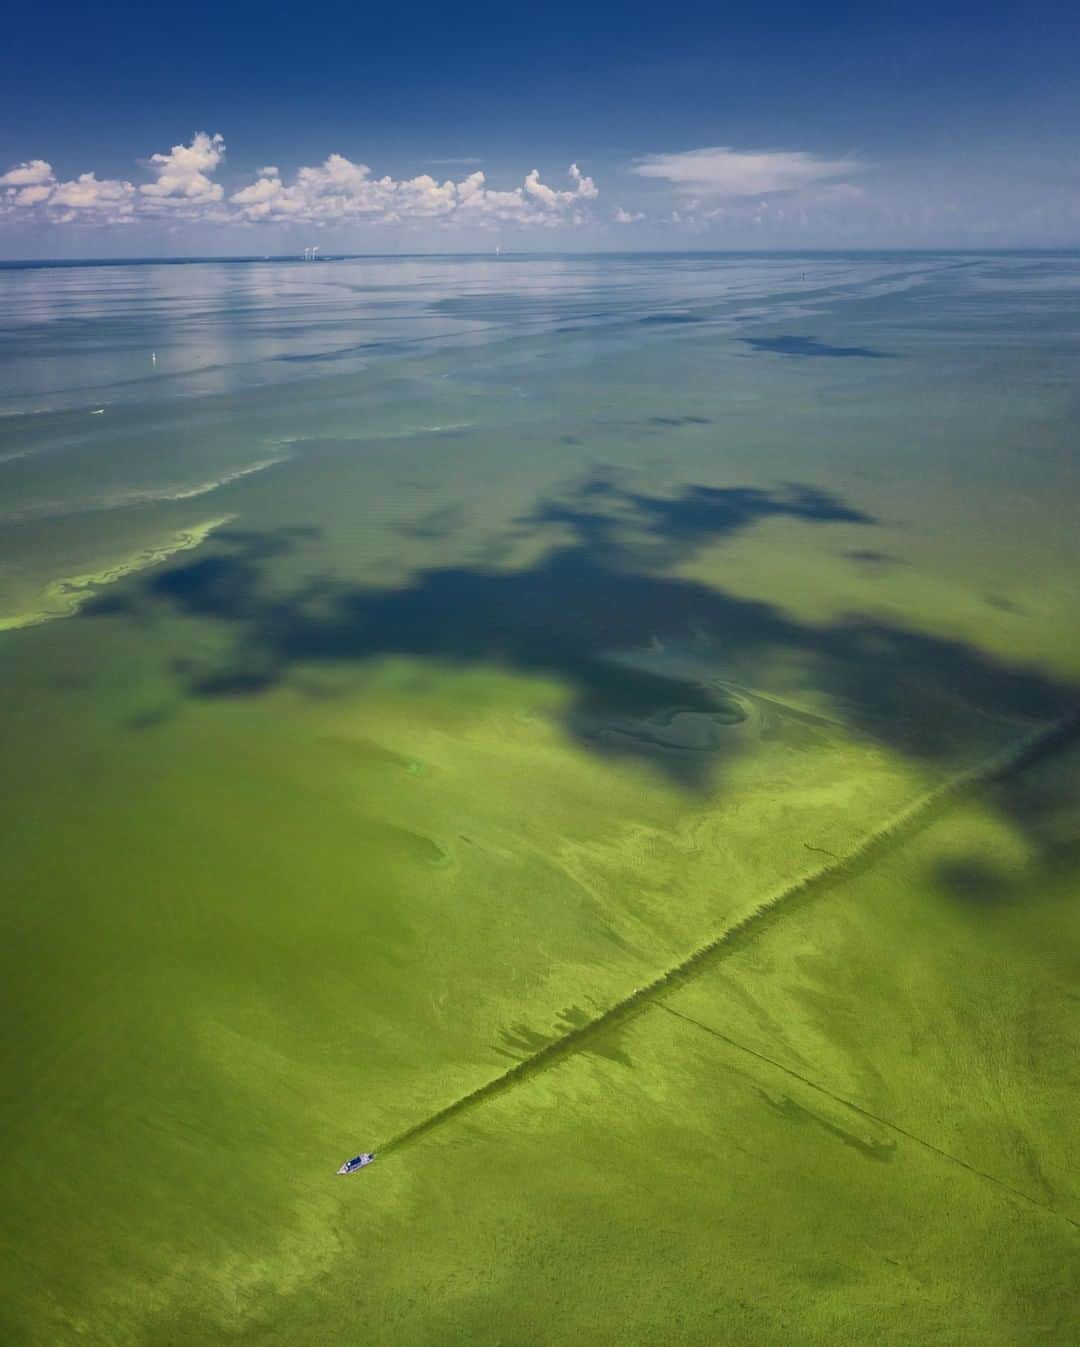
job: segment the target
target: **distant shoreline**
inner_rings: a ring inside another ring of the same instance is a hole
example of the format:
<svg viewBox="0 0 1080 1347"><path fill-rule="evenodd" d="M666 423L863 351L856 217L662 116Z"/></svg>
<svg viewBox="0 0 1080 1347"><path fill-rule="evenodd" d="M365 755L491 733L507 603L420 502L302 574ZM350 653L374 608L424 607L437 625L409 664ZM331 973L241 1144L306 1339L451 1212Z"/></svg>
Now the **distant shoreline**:
<svg viewBox="0 0 1080 1347"><path fill-rule="evenodd" d="M865 248L784 250L778 249L623 250L570 252L560 250L509 252L474 251L458 253L423 252L411 253L345 253L320 256L318 264L346 261L405 261L428 260L493 261L522 261L558 258L575 259L646 256L653 257L736 257L819 258L845 256L886 257L917 256L1074 256L1080 254L1079 247L1032 248ZM218 255L173 257L81 258L69 259L39 258L0 260L0 271L58 268L197 265L210 264L308 263L301 252L269 255Z"/></svg>

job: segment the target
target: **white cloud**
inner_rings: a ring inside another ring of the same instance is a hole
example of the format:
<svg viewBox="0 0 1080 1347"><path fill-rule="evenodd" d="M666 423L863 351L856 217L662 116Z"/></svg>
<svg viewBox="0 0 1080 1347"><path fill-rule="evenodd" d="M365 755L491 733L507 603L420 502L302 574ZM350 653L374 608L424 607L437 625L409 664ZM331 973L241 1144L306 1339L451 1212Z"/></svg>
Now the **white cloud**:
<svg viewBox="0 0 1080 1347"><path fill-rule="evenodd" d="M631 224L641 221L645 218L643 212L630 212L622 207L618 207L615 212L614 219L617 224Z"/></svg>
<svg viewBox="0 0 1080 1347"><path fill-rule="evenodd" d="M598 196L595 184L574 165L568 170L573 188L559 191L543 183L534 168L521 186L505 192L487 188L485 174L479 170L456 182L449 179L440 182L426 173L410 179L374 178L369 167L333 153L321 165L301 167L293 183L287 186L278 176L263 175L228 199L247 221L294 221L312 223L358 220L388 224L420 219L464 222L487 227L505 223L546 225L577 222L572 206Z"/></svg>
<svg viewBox="0 0 1080 1347"><path fill-rule="evenodd" d="M188 208L188 215L222 199L222 186L212 183L205 174L219 164L225 151L222 137L198 133L189 146L176 146L167 154L154 154L150 161L157 180L137 189L130 181L98 178L92 170L70 180L57 182L50 165L45 160L31 160L0 176L0 184L9 188L4 197L5 206L39 210L47 220L57 223L130 223L139 215L160 209L162 203L178 203Z"/></svg>
<svg viewBox="0 0 1080 1347"><path fill-rule="evenodd" d="M51 165L44 160L36 159L21 164L0 176L0 186L9 186L16 187L38 185L48 183L53 180L53 171Z"/></svg>
<svg viewBox="0 0 1080 1347"><path fill-rule="evenodd" d="M48 199L53 189L53 184L43 184L39 185L27 186L11 194L14 205L25 208L37 205Z"/></svg>
<svg viewBox="0 0 1080 1347"><path fill-rule="evenodd" d="M480 169L459 180L438 180L426 173L403 180L374 176L370 167L333 153L318 165L301 167L289 184L273 164L258 170L257 179L226 196L223 185L211 179L226 157L224 137L200 132L187 144L176 145L167 153L153 153L148 162L155 179L136 187L131 182L97 178L93 171L66 182L57 182L49 164L42 160L27 161L0 178L0 211L36 211L52 222L84 221L125 223L140 217L241 224L297 222L312 225L353 222L392 225L421 221L484 227L581 225L588 221L587 204L599 196L595 183L573 163L568 170L569 186L559 189L543 182L534 168L520 185L507 190L492 189Z"/></svg>
<svg viewBox="0 0 1080 1347"><path fill-rule="evenodd" d="M572 191L558 191L547 186L540 181L538 170L534 169L525 177L524 191L548 207L557 208L579 199L594 199L598 194L593 180L583 175L576 163L571 164L568 175L575 185Z"/></svg>
<svg viewBox="0 0 1080 1347"><path fill-rule="evenodd" d="M172 204L204 205L220 201L224 195L224 187L211 181L208 175L220 165L225 153L224 139L220 134L210 135L202 131L194 136L190 145L176 145L166 154L153 154L150 161L157 178L155 182L143 185L138 189L144 196Z"/></svg>
<svg viewBox="0 0 1080 1347"><path fill-rule="evenodd" d="M583 174L576 163L572 163L569 170L569 175L576 185L575 196L582 199L594 199L598 197L599 193L593 180Z"/></svg>
<svg viewBox="0 0 1080 1347"><path fill-rule="evenodd" d="M802 151L743 152L726 147L709 147L691 151L649 155L635 161L632 171L639 176L665 180L682 193L718 198L738 198L771 193L797 191L822 181L847 175L861 166L853 159L827 160Z"/></svg>
<svg viewBox="0 0 1080 1347"><path fill-rule="evenodd" d="M524 184L525 191L545 205L552 206L557 206L562 196L570 194L562 194L543 184L540 180L538 170L532 169L526 177Z"/></svg>
<svg viewBox="0 0 1080 1347"><path fill-rule="evenodd" d="M51 191L46 202L50 212L59 209L58 219L64 223L80 218L94 218L101 222L118 222L132 215L134 208L135 189L130 182L109 179L99 180L93 172L81 174L77 179L57 184Z"/></svg>

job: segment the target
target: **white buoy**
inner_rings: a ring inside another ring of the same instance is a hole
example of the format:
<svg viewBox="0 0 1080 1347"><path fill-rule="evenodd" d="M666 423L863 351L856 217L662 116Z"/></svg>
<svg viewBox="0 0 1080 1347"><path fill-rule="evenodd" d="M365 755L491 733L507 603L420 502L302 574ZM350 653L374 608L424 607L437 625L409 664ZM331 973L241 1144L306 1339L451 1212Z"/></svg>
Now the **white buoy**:
<svg viewBox="0 0 1080 1347"><path fill-rule="evenodd" d="M156 352L152 352L152 356L151 357L153 366L156 366Z"/></svg>

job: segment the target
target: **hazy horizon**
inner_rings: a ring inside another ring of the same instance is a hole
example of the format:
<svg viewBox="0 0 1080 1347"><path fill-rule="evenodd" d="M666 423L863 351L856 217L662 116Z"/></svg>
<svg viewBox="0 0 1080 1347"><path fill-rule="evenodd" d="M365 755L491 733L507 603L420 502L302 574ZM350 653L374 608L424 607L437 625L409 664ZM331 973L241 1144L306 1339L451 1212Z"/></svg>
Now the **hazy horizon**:
<svg viewBox="0 0 1080 1347"><path fill-rule="evenodd" d="M1019 246L998 248L932 247L740 248L534 249L520 250L501 248L497 256L507 259L642 256L789 257L941 255L981 257L1028 255L1067 256L1080 252L1078 245L1054 247ZM301 251L265 254L255 253L185 254L137 254L110 256L26 257L0 259L0 268L63 266L105 266L231 262L308 262ZM317 262L430 258L462 259L475 258L489 259L495 254L493 249L474 248L456 251L433 250L372 252L320 252Z"/></svg>

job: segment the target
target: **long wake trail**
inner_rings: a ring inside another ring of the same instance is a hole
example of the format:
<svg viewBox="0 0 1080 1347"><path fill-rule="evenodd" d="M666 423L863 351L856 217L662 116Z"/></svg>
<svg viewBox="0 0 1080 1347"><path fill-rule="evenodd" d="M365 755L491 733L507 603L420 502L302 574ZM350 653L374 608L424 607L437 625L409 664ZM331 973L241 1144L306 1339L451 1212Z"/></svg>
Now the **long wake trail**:
<svg viewBox="0 0 1080 1347"><path fill-rule="evenodd" d="M582 1025L572 1029L477 1088L457 1098L385 1142L379 1149L381 1155L402 1149L475 1108L494 1099L585 1048L594 1038L642 1013L662 995L695 978L755 938L788 913L869 868L926 827L964 796L1018 774L1037 760L1058 752L1080 738L1080 712L1079 708L1049 726L1040 729L943 782L889 818L853 848L763 899L741 918L693 950L686 957Z"/></svg>

